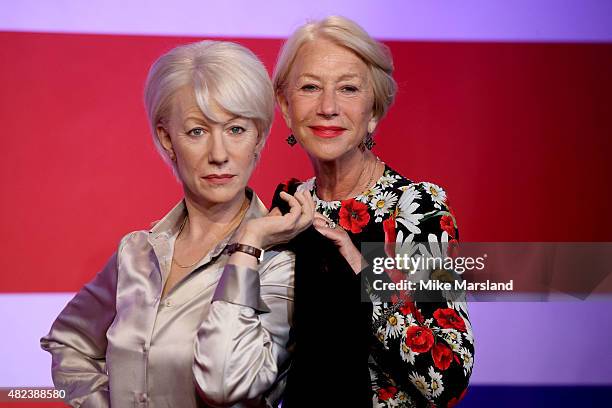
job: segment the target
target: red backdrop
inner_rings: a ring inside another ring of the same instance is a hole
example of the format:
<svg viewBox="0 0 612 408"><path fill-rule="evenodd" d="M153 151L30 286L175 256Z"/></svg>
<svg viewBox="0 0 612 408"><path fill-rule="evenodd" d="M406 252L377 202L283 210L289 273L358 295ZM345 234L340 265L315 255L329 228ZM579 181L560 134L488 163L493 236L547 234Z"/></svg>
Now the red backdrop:
<svg viewBox="0 0 612 408"><path fill-rule="evenodd" d="M445 186L457 215L463 241L612 241L610 198L612 114L612 44L549 44L426 42L388 42L394 56L399 91L395 105L380 126L375 150L382 159L412 180L427 180ZM4 235L1 292L75 291L101 267L126 232L144 228L167 212L182 195L178 185L153 148L143 107L142 90L148 67L157 56L174 46L196 38L0 33L0 109L3 149L0 172L2 191L0 226ZM267 204L277 183L290 176L305 178L312 174L304 153L283 143L288 131L278 114L270 139L251 184ZM237 40L260 56L268 68L272 68L281 40Z"/></svg>

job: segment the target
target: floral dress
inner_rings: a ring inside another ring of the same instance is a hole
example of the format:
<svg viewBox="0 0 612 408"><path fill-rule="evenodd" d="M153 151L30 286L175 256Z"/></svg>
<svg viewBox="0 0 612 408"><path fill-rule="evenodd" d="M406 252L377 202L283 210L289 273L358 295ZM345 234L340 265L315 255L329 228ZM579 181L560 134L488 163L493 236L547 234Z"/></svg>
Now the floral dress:
<svg viewBox="0 0 612 408"><path fill-rule="evenodd" d="M374 407L453 407L464 396L473 365L474 341L465 302L461 301L415 302L408 298L387 302L373 300L372 327L373 345L370 352L369 365L372 390L372 402ZM416 243L423 242L442 245L456 242L458 235L454 213L450 207L444 190L438 186L429 182L414 183L386 166L383 175L372 188L356 197L341 201L323 201L317 197L314 177L304 183L301 189L309 189L316 203L316 210L329 218L347 231L355 243L369 241L373 235L383 236L386 243L393 242L402 247L413 246L418 250Z"/></svg>

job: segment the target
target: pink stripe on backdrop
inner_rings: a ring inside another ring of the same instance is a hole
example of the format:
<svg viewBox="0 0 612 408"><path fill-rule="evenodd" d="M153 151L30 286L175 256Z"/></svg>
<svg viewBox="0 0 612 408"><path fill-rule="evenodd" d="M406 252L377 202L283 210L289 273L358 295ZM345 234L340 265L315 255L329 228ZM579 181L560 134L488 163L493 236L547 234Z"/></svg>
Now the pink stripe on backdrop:
<svg viewBox="0 0 612 408"><path fill-rule="evenodd" d="M609 339L612 332L612 301L546 303L528 302L515 303L507 302L470 303L470 315L475 334L476 348L475 363L471 384L539 385L612 385L612 364L601 359L609 355ZM52 384L50 376L50 356L39 348L39 338L48 332L51 323L72 295L64 293L48 294L0 294L0 327L4 333L0 338L0 387L21 386L48 386Z"/></svg>
<svg viewBox="0 0 612 408"><path fill-rule="evenodd" d="M69 0L19 0L3 6L3 11L0 15L0 30L15 31L204 36L264 38L284 38L298 25L307 20L333 14L345 15L359 22L374 36L385 39L405 39L459 41L525 41L612 42L612 2L604 0L524 0L418 1L390 0L375 2L368 0L343 0L331 2L326 0L307 0L295 1L275 0L262 2L247 0L218 1L180 0L170 2L163 0L99 0L91 1Z"/></svg>

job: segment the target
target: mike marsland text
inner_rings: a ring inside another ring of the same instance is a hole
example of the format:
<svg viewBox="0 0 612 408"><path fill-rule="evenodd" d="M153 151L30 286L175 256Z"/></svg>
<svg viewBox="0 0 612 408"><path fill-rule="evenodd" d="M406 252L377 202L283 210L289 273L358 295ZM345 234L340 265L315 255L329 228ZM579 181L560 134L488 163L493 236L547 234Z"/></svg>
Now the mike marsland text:
<svg viewBox="0 0 612 408"><path fill-rule="evenodd" d="M373 289L382 291L387 290L393 291L397 290L402 291L415 291L415 290L430 291L513 291L513 279L506 282L491 282L489 279L484 282L468 282L464 280L451 282L435 280L423 280L419 281L401 280L397 282L384 282L381 280L373 280Z"/></svg>

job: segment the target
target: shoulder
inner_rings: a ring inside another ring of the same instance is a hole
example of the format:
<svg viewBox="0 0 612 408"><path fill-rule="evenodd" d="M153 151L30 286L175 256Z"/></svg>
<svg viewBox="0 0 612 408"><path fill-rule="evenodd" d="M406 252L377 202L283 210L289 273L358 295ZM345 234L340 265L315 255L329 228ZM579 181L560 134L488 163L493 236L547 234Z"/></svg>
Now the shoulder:
<svg viewBox="0 0 612 408"><path fill-rule="evenodd" d="M415 241L428 241L432 239L431 234L444 240L458 238L458 231L456 217L449 203L447 194L444 188L435 183L427 181L411 182L398 188L400 194L395 214L397 229L404 230L403 237L411 235Z"/></svg>
<svg viewBox="0 0 612 408"><path fill-rule="evenodd" d="M400 201L408 201L417 203L420 209L420 212L425 212L450 210L447 194L444 188L434 183L426 181L422 181L420 182L411 182L405 185L400 186L398 190L400 197Z"/></svg>
<svg viewBox="0 0 612 408"><path fill-rule="evenodd" d="M119 259L127 253L131 254L143 251L148 251L151 249L151 245L149 241L150 232L146 230L137 230L124 235L120 241L117 253L117 256Z"/></svg>

